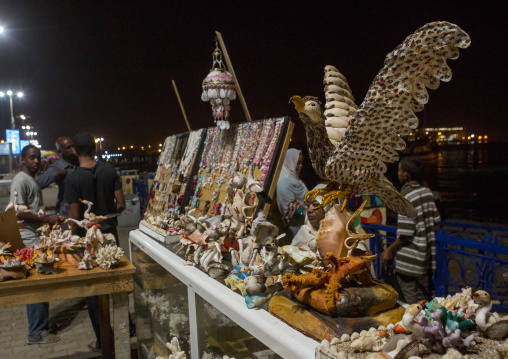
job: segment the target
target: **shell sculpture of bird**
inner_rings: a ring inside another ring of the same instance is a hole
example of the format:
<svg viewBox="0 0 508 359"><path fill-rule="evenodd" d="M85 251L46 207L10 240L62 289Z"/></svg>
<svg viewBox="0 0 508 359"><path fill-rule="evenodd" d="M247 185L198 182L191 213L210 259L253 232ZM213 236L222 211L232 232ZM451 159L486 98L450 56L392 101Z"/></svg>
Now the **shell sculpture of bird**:
<svg viewBox="0 0 508 359"><path fill-rule="evenodd" d="M447 59L456 59L459 55L459 48L467 48L470 44L470 37L456 25L446 22L432 22L420 28L386 57L384 66L375 78L362 104L356 109L351 92L344 77L330 65L325 68L325 88L327 101L325 115L317 98L295 96L291 99L306 130L308 147L313 167L319 177L330 183L323 189L314 189L307 194L312 200L319 195L323 196L322 207L339 199L343 200L342 210L346 207L348 199L353 192L360 195L370 193L375 194L391 209L398 213L412 218L416 217L416 210L395 188L384 176L387 168L385 162L394 162L398 160L397 150L405 149L405 141L400 137L411 134L412 129L417 128L418 120L414 112L422 111L429 98L426 88L436 89L442 81L451 81L451 71L446 62Z"/></svg>

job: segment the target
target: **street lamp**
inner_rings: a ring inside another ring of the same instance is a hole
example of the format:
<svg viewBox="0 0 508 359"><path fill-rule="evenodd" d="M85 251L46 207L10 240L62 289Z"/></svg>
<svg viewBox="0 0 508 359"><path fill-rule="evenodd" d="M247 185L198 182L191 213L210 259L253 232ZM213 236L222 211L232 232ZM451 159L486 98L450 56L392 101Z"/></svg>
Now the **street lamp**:
<svg viewBox="0 0 508 359"><path fill-rule="evenodd" d="M5 95L9 96L10 104L11 124L12 129L15 129L15 120L13 112L13 104L12 99L13 91L9 90L5 92L1 91L0 92L0 97L4 97ZM18 91L16 95L19 99L20 98L24 95L23 94L22 92Z"/></svg>

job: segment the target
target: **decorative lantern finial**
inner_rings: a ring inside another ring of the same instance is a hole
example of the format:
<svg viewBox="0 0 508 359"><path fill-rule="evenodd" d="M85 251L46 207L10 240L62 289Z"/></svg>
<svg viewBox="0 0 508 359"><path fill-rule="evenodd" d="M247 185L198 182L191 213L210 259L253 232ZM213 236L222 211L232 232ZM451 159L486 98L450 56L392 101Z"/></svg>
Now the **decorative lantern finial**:
<svg viewBox="0 0 508 359"><path fill-rule="evenodd" d="M227 70L222 58L222 52L219 46L218 40L216 37L216 46L213 55L213 63L210 72L203 81L202 86L203 90L201 98L204 101L210 101L212 108L212 115L217 126L218 126L222 129L228 129L230 124L228 119L230 115L230 101L236 99L236 92L233 77Z"/></svg>

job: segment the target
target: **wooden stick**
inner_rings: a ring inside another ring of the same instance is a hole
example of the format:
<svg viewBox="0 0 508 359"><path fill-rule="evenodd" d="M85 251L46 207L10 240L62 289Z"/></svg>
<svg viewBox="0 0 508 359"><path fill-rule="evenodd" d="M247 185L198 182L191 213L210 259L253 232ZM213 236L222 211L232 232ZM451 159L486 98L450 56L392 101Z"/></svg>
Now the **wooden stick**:
<svg viewBox="0 0 508 359"><path fill-rule="evenodd" d="M238 81L236 76L226 48L220 32L216 31L216 35L222 49L226 62L228 69L232 76L234 81L237 94L242 106L245 115L248 122L251 122L252 120L244 98Z"/></svg>
<svg viewBox="0 0 508 359"><path fill-rule="evenodd" d="M192 131L185 112L181 99L178 92L176 84L174 80L172 80L172 83L178 100L181 110L189 132Z"/></svg>

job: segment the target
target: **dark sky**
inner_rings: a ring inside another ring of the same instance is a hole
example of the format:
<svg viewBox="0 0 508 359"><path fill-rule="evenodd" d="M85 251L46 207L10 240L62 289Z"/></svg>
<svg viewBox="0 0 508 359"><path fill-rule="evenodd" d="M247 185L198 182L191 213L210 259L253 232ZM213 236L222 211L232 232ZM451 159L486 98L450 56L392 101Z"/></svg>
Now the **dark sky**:
<svg viewBox="0 0 508 359"><path fill-rule="evenodd" d="M0 89L22 90L26 94L22 100L14 99L14 113L29 115L31 123L36 126L43 148L52 148L55 139L62 135L72 135L85 130L105 139L105 146L155 145L169 135L187 131L171 82L175 80L193 129L212 126L210 105L201 101L201 82L211 68L216 30L221 32L253 119L288 115L297 120L296 111L287 102L292 95L314 95L324 99L322 82L323 66L330 64L336 66L347 78L359 105L372 81L381 68L386 55L418 28L431 21L446 20L457 24L471 36L472 46L462 51L459 60L449 62L454 75L452 81L431 92L427 112L427 126L464 126L473 133L488 134L492 139L501 140L507 132L503 108L507 78L506 49L506 5L496 6L488 2L458 1L404 1L398 2L368 1L207 1L41 1L1 1L0 6L0 22L8 29L0 39ZM8 99L0 99L0 131L10 127ZM232 122L246 121L239 100L232 102Z"/></svg>

